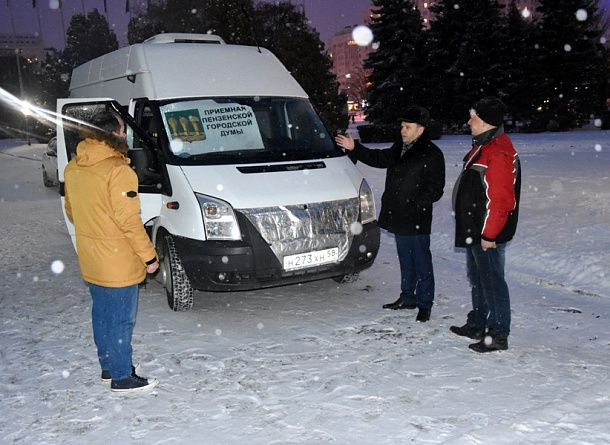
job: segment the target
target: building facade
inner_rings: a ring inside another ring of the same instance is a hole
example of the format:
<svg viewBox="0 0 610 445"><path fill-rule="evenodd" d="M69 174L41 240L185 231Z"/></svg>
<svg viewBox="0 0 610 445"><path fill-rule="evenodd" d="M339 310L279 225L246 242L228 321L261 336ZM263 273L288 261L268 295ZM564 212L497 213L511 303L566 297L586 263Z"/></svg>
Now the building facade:
<svg viewBox="0 0 610 445"><path fill-rule="evenodd" d="M360 110L366 100L366 78L368 74L363 68L363 64L373 49L372 45L360 46L355 42L352 36L353 26L345 28L330 39L328 45L328 51L333 63L332 71L336 75L339 86L339 91L347 94L348 104L348 109L351 114Z"/></svg>
<svg viewBox="0 0 610 445"><path fill-rule="evenodd" d="M346 27L331 37L327 43L327 51L332 60L333 64L332 72L336 75L339 86L339 92L345 93L347 97L349 115L358 114L366 102L366 88L367 84L366 79L369 73L363 69L363 63L374 49L373 45L359 46L351 35L356 25ZM370 24L372 17L372 7L363 13L362 20L362 24L366 25Z"/></svg>
<svg viewBox="0 0 610 445"><path fill-rule="evenodd" d="M18 51L19 55L22 57L32 61L32 63L38 63L44 60L45 52L43 41L40 35L36 34L16 33L18 34L6 33L0 33L0 55L4 56L13 55Z"/></svg>

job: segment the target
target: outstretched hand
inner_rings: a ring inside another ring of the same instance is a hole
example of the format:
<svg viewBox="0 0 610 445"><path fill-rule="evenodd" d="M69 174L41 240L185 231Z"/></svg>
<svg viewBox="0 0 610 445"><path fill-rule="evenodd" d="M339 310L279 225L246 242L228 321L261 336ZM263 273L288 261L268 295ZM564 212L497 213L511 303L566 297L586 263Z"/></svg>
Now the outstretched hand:
<svg viewBox="0 0 610 445"><path fill-rule="evenodd" d="M350 134L346 134L348 135L337 135L335 138L335 143L341 147L342 147L350 151L354 149L355 145L355 141L354 140Z"/></svg>

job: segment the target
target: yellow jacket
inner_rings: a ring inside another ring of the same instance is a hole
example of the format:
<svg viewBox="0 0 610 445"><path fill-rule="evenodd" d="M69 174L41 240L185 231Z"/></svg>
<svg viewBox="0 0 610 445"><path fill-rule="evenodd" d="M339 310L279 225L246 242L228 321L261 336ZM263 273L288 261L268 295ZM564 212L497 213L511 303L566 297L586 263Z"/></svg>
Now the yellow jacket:
<svg viewBox="0 0 610 445"><path fill-rule="evenodd" d="M82 275L86 282L106 287L124 287L140 283L146 278L146 266L157 260L156 252L146 232L140 216L140 202L138 192L138 181L135 172L130 168L128 159L104 142L87 138L78 144L76 157L70 161L65 170L65 211L75 225L77 254Z"/></svg>

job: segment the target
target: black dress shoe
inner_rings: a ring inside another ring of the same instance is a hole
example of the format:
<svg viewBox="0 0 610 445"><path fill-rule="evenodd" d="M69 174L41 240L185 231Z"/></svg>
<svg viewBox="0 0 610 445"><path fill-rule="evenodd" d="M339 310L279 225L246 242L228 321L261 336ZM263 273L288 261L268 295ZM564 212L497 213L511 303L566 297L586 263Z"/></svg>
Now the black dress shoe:
<svg viewBox="0 0 610 445"><path fill-rule="evenodd" d="M416 318L416 322L421 322L421 323L429 321L431 313L431 308L419 308L419 310L418 314Z"/></svg>
<svg viewBox="0 0 610 445"><path fill-rule="evenodd" d="M473 327L466 324L460 327L454 326L450 326L450 331L455 334L459 336L467 337L471 339L478 340L484 340L486 332L486 327Z"/></svg>
<svg viewBox="0 0 610 445"><path fill-rule="evenodd" d="M399 310L406 309L414 309L418 306L414 303L406 303L399 298L399 299L394 302L395 303L386 304L382 305L383 309Z"/></svg>
<svg viewBox="0 0 610 445"><path fill-rule="evenodd" d="M504 350L508 350L508 345L507 336L502 334L491 331L479 342L469 345L469 348L474 351L480 353L484 353Z"/></svg>

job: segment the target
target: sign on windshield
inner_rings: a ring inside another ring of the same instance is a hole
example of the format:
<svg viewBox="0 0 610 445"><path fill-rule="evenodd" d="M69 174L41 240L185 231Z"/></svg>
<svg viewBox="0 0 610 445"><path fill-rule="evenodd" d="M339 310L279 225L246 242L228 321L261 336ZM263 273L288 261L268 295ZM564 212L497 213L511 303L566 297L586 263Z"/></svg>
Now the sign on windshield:
<svg viewBox="0 0 610 445"><path fill-rule="evenodd" d="M218 103L212 99L171 103L161 107L161 112L170 140L172 152L178 156L186 156L230 151L259 150L264 148L263 142L254 112L250 106L236 103Z"/></svg>

